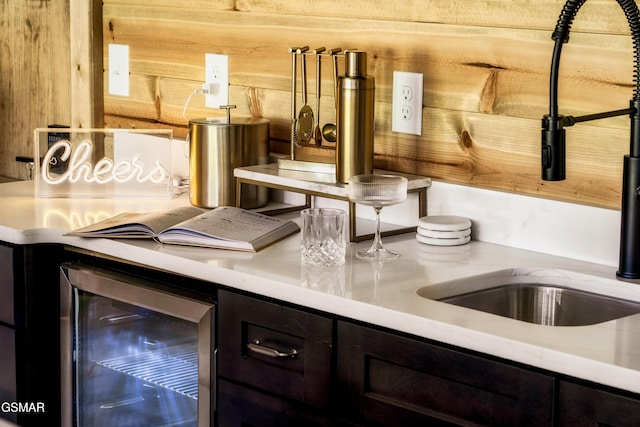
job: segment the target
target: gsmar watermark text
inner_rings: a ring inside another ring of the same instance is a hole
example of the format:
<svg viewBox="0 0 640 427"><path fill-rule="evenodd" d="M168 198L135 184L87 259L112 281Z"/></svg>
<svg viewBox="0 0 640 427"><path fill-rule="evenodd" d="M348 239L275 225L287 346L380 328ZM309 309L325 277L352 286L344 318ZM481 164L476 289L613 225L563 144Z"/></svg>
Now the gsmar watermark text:
<svg viewBox="0 0 640 427"><path fill-rule="evenodd" d="M0 402L0 412L5 413L42 413L46 412L45 402Z"/></svg>

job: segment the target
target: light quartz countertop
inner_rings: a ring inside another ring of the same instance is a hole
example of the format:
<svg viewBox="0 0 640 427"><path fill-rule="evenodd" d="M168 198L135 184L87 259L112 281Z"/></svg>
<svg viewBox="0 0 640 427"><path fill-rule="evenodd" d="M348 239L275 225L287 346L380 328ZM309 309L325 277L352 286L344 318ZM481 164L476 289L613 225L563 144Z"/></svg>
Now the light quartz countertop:
<svg viewBox="0 0 640 427"><path fill-rule="evenodd" d="M189 204L187 194L171 199L122 199L34 198L33 182L0 183L0 241L15 244L59 243L242 290L456 346L629 391L640 393L640 314L591 326L569 327L541 326L475 311L420 297L416 293L418 288L500 271L533 281L551 276L556 282L578 283L581 288L640 301L640 286L615 280L615 267L477 241L459 247L432 247L418 243L413 233L384 238L385 245L400 252L401 257L378 266L355 257L355 250L370 245L368 241L348 244L346 266L338 268L306 268L301 265L299 248L300 234L293 235L255 254L221 250L163 245L150 240L125 240L87 239L63 236L65 232L123 212L145 212Z"/></svg>

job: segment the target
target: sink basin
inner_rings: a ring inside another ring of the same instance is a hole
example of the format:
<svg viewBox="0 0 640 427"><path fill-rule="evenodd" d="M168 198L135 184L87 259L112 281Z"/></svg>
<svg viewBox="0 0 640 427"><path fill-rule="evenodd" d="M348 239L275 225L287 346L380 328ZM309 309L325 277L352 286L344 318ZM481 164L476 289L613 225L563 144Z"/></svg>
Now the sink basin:
<svg viewBox="0 0 640 427"><path fill-rule="evenodd" d="M509 275L501 274L480 276L442 284L420 288L417 292L420 296L467 308L540 325L557 326L582 326L600 323L640 313L640 302L587 291L557 284L567 281L566 276L550 275L546 278L522 274ZM473 285L475 279L475 290Z"/></svg>

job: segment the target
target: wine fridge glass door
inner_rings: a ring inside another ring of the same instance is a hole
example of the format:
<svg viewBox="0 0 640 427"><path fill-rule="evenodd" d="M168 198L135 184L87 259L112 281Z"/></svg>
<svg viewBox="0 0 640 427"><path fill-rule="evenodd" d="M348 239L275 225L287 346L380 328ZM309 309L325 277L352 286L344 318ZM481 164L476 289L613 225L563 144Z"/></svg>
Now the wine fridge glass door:
<svg viewBox="0 0 640 427"><path fill-rule="evenodd" d="M166 310L149 308L157 298L148 296L141 301L129 301L98 293L95 289L90 292L74 285L71 289L71 367L72 425L97 427L104 426L194 426L209 425L208 402L198 402L203 397L209 401L210 368L201 379L199 373L211 366L200 359L210 357L210 338L202 337L201 322L185 319L178 315L168 314ZM175 302L173 307L179 307L181 303Z"/></svg>
<svg viewBox="0 0 640 427"><path fill-rule="evenodd" d="M169 425L196 426L198 389L197 340L197 325L172 317L89 293L76 290L77 309L76 326L76 365L77 385L76 404L79 426L110 426Z"/></svg>

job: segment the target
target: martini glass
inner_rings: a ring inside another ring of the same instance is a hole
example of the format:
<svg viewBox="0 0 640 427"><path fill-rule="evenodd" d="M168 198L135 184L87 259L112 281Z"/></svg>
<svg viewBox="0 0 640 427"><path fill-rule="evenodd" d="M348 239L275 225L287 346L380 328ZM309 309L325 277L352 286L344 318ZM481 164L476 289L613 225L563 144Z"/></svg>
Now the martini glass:
<svg viewBox="0 0 640 427"><path fill-rule="evenodd" d="M401 176L391 175L366 174L353 176L349 179L349 199L353 202L373 207L376 213L376 226L373 243L371 247L367 249L362 249L357 252L357 257L372 259L372 258L385 259L394 258L400 256L397 252L385 249L382 244L380 233L380 213L383 207L400 203L406 200L407 194L407 179Z"/></svg>

